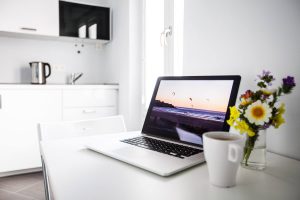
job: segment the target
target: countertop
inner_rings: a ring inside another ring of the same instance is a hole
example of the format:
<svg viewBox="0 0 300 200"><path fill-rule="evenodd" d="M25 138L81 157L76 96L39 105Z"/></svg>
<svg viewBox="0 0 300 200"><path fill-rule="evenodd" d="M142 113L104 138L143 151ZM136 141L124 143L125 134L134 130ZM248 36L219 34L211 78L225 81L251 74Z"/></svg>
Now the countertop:
<svg viewBox="0 0 300 200"><path fill-rule="evenodd" d="M45 84L40 84L20 83L0 83L0 89L118 89L119 87L120 86L116 83L87 83L71 85L72 84L57 84L53 83Z"/></svg>

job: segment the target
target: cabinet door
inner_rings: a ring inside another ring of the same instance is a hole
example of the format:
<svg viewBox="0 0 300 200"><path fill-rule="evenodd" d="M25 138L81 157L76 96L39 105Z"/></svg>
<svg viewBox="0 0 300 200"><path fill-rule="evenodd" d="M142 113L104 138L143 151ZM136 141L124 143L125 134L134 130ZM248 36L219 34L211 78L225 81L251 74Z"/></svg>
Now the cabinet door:
<svg viewBox="0 0 300 200"><path fill-rule="evenodd" d="M0 31L4 31L24 33L45 35L59 36L59 23L58 4L58 0L28 0L24 1L14 0L0 0Z"/></svg>
<svg viewBox="0 0 300 200"><path fill-rule="evenodd" d="M54 121L62 119L61 108L62 110L61 93L59 90L25 90L0 90L1 99L0 116L0 172L4 172L18 170L33 168L41 166L39 149L39 145L37 129L37 123L41 121Z"/></svg>
<svg viewBox="0 0 300 200"><path fill-rule="evenodd" d="M67 89L63 91L63 120L71 120L90 119L109 116L117 115L117 103L118 93L116 89Z"/></svg>
<svg viewBox="0 0 300 200"><path fill-rule="evenodd" d="M87 32L86 37L89 37L91 39L95 39L110 40L110 8L106 7L94 6L83 4L74 3L62 1L59 2L60 30L60 35L63 36L79 37L78 32L79 26Z"/></svg>
<svg viewBox="0 0 300 200"><path fill-rule="evenodd" d="M63 91L63 103L64 107L97 107L112 106L116 106L117 104L117 90L113 89L83 89L67 90L67 89Z"/></svg>

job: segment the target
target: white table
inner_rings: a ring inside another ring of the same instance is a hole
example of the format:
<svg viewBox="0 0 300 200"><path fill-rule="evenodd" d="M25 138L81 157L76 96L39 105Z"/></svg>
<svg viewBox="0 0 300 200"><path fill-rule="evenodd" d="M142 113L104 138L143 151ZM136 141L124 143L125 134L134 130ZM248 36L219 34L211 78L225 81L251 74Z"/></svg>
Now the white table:
<svg viewBox="0 0 300 200"><path fill-rule="evenodd" d="M93 136L41 142L42 153L44 157L48 172L51 187L55 200L92 200L96 199L107 200L164 200L168 199L177 200L191 200L210 199L231 200L235 199L252 200L272 199L273 200L300 200L300 162L296 160L291 159L271 153L267 153L267 168L263 171L255 171L242 168L239 169L237 180L237 186L230 188L219 188L209 184L207 167L206 164L202 164L175 175L168 177L162 177L86 149L84 145L91 141L97 140L107 136L103 135Z"/></svg>

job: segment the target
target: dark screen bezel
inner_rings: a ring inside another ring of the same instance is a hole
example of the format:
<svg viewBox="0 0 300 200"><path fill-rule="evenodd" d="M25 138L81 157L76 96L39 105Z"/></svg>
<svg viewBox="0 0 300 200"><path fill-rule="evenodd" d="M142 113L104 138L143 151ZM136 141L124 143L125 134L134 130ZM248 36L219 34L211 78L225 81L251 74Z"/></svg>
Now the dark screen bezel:
<svg viewBox="0 0 300 200"><path fill-rule="evenodd" d="M193 143L183 141L172 138L167 137L163 137L163 133L160 132L156 130L154 130L149 127L150 117L151 112L153 107L160 83L163 80L231 80L233 81L232 88L228 104L224 122L223 127L221 131L229 131L230 127L226 122L229 118L230 114L229 109L230 106L234 106L236 101L240 83L241 79L241 75L227 75L225 76L167 76L159 77L157 80L155 87L148 110L146 116L144 124L142 129L142 133L147 135L161 138L191 145L196 146L202 147L202 145L200 145Z"/></svg>

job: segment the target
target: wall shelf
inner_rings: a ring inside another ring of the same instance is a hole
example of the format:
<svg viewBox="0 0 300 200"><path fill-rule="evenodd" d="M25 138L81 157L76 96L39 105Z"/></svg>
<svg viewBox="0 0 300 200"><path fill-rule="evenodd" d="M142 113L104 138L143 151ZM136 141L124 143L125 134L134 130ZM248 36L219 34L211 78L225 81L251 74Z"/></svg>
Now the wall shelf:
<svg viewBox="0 0 300 200"><path fill-rule="evenodd" d="M0 31L0 36L3 37L17 38L24 39L31 39L42 40L55 41L68 42L75 43L94 44L105 44L111 41L109 40L101 40L97 39L81 38L76 37L58 36L52 36L33 34L21 33L2 31Z"/></svg>

